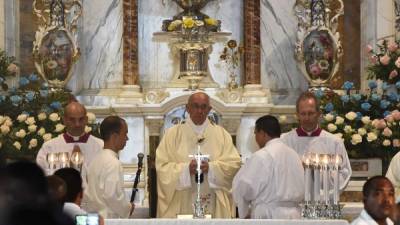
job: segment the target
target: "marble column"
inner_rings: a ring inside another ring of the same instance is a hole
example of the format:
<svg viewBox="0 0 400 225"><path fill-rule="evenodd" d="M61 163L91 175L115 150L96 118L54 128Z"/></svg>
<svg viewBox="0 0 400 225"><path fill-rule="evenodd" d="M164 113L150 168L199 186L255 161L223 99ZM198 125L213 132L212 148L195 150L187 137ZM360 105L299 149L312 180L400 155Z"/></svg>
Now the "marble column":
<svg viewBox="0 0 400 225"><path fill-rule="evenodd" d="M138 70L138 21L137 0L123 0L123 61L123 83L127 85L138 85L139 81Z"/></svg>
<svg viewBox="0 0 400 225"><path fill-rule="evenodd" d="M260 38L260 0L244 0L244 55L245 76L244 83L247 84L260 84L260 48L261 41Z"/></svg>
<svg viewBox="0 0 400 225"><path fill-rule="evenodd" d="M142 102L142 95L140 92L138 66L138 0L123 0L123 66L123 90L119 96L119 102L123 103L128 102L137 101Z"/></svg>
<svg viewBox="0 0 400 225"><path fill-rule="evenodd" d="M260 103L264 104L269 102L270 95L269 90L263 89L260 76L261 74L261 48L260 25L260 0L244 0L243 4L244 16L244 86L243 101L250 103Z"/></svg>

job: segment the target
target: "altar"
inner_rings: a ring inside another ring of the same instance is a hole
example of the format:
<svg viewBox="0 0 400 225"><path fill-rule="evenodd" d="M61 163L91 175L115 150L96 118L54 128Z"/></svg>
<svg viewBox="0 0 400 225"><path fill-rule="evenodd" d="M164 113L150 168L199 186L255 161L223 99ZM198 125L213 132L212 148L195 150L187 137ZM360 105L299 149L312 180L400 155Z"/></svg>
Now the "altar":
<svg viewBox="0 0 400 225"><path fill-rule="evenodd" d="M105 219L105 225L128 225L132 224L139 225L192 225L318 225L345 225L350 224L345 220L275 220L245 219L210 219L212 220L204 219L183 220L171 219L145 219L147 220L139 219L132 220L126 219Z"/></svg>

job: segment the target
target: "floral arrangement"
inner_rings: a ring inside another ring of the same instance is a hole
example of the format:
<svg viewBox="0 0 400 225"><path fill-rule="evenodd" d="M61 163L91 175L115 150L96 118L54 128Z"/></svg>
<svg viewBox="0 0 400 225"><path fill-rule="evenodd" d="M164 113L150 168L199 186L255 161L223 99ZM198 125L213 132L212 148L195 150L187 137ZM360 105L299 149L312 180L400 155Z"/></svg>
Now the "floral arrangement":
<svg viewBox="0 0 400 225"><path fill-rule="evenodd" d="M171 21L168 25L166 31L182 31L182 29L186 30L191 29L197 29L201 27L205 28L209 31L218 31L220 23L220 21L208 17L203 20L194 19L193 17L189 17L183 16L182 20L178 19Z"/></svg>
<svg viewBox="0 0 400 225"><path fill-rule="evenodd" d="M68 91L62 90L51 90L46 82L42 80L35 74L31 74L27 76L21 76L18 83L18 87L13 87L9 88L6 84L6 79L10 76L17 74L18 68L14 62L14 58L6 56L4 52L0 50L0 79L3 83L0 98L0 156L8 158L19 158L24 157L32 159L40 148L43 143L60 134L64 131L64 126L61 121L64 106L74 98ZM88 113L90 125L85 129L98 137L98 125L95 121L95 117L93 113Z"/></svg>
<svg viewBox="0 0 400 225"><path fill-rule="evenodd" d="M62 123L61 119L62 113L58 113L54 112L49 114L45 112L40 112L40 113L32 115L24 113L17 116L18 117L14 120L7 116L0 116L0 152L8 157L17 158L24 158L31 159L35 157L38 151L44 142L48 141L64 132L65 127ZM86 126L85 131L94 133L96 135L98 128L95 115L92 113L87 113L88 119L88 126Z"/></svg>
<svg viewBox="0 0 400 225"><path fill-rule="evenodd" d="M395 153L400 150L400 113L398 110L400 107L400 102L399 95L394 92L388 93L388 85L385 81L382 85L382 93L378 94L378 84L374 81L370 81L368 85L369 87L368 91L363 94L352 92L354 85L350 82L345 82L343 86L345 93L339 95L332 91L325 91L318 90L314 93L321 101L321 108L323 112L323 119L321 126L328 131L343 139L347 150L350 157L356 158L380 157L389 161ZM396 82L396 88L400 90L400 82Z"/></svg>
<svg viewBox="0 0 400 225"><path fill-rule="evenodd" d="M400 81L400 75L399 77L400 69L400 51L399 47L400 41L393 41L383 40L381 44L377 44L378 49L375 52L372 47L373 46L368 45L367 50L369 54L369 60L371 64L367 68L369 75L369 79L379 79L387 82L393 84Z"/></svg>
<svg viewBox="0 0 400 225"><path fill-rule="evenodd" d="M229 75L231 78L229 85L230 88L236 88L237 84L235 80L235 70L240 66L240 62L241 56L243 53L243 47L238 46L236 40L229 40L223 50L223 51L220 56L220 60L225 63L229 73Z"/></svg>

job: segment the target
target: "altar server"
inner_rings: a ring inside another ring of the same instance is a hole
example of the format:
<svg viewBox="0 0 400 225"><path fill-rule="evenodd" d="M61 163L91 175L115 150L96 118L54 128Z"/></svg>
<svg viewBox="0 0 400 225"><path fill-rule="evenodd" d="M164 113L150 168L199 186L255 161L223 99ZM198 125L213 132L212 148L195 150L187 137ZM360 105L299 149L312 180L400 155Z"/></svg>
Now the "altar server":
<svg viewBox="0 0 400 225"><path fill-rule="evenodd" d="M87 212L98 212L104 218L128 218L134 208L133 203L130 203L126 197L123 185L123 170L122 165L118 158L118 152L122 150L126 145L128 129L125 120L117 116L107 116L100 125L100 132L101 136L104 141L104 149L100 151L100 153L96 155L88 169L88 187L86 193L88 204Z"/></svg>
<svg viewBox="0 0 400 225"><path fill-rule="evenodd" d="M190 96L186 107L189 117L185 123L176 125L166 131L162 140L156 151L156 163L158 196L157 217L162 218L176 218L178 214L193 214L193 206L196 196L196 184L195 177L197 164L195 160L191 160L190 155L196 154L199 142L202 155L203 154L209 155L209 160L201 162L201 170L203 174L202 191L201 197L205 206L206 214L210 214L216 218L235 218L235 208L230 191L233 178L240 166L240 157L232 142L230 134L221 127L209 121L207 116L211 109L209 97L206 93L198 92Z"/></svg>
<svg viewBox="0 0 400 225"><path fill-rule="evenodd" d="M85 172L91 161L94 157L103 147L103 141L84 131L88 121L87 113L85 107L76 101L70 103L65 107L64 112L63 120L65 127L65 133L58 136L43 144L37 155L36 162L49 176L55 171L49 170L48 162L46 157L50 153L68 152L70 157L73 151L80 151L83 155L84 159L82 167L82 177L85 182Z"/></svg>
<svg viewBox="0 0 400 225"><path fill-rule="evenodd" d="M238 206L239 214L239 218L272 219L291 219L300 218L300 212L299 203L303 200L304 192L304 171L300 160L296 152L284 144L280 139L281 129L278 121L275 117L267 115L260 118L256 121L255 132L255 139L261 149L254 153L251 157L239 171L236 175L233 181L233 197Z"/></svg>
<svg viewBox="0 0 400 225"><path fill-rule="evenodd" d="M334 135L324 130L319 127L319 121L321 113L318 100L312 92L305 92L300 95L296 103L296 113L299 123L299 127L290 131L289 133L282 134L282 141L297 152L301 159L305 153L310 152L321 154L338 154L342 156L342 159L339 182L340 186L340 190L344 190L348 183L352 172L347 152L342 140ZM319 137L324 137L324 148L316 149L310 149L310 142Z"/></svg>

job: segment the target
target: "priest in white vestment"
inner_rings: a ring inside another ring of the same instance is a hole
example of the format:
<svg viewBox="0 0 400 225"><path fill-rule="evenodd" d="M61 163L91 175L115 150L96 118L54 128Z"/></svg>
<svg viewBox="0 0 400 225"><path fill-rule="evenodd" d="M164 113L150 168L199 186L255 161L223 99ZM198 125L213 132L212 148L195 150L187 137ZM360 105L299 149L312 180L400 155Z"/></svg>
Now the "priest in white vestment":
<svg viewBox="0 0 400 225"><path fill-rule="evenodd" d="M284 144L280 139L281 129L278 121L275 117L267 115L260 118L256 121L255 132L254 130L256 141L261 149L251 155L251 157L239 171L234 178L232 191L234 199L237 205L240 218L267 219L297 219L301 217L299 205L304 198L304 171L300 160L296 152Z"/></svg>
<svg viewBox="0 0 400 225"><path fill-rule="evenodd" d="M306 153L311 152L319 154L338 154L342 156L342 162L340 166L339 188L342 192L347 185L351 176L352 172L348 155L342 140L334 135L324 130L319 127L319 121L321 113L319 109L319 102L313 93L309 92L301 94L296 103L296 113L299 123L299 127L281 135L281 138L284 143L295 150L301 159ZM318 146L323 146L323 148L315 148L311 145ZM321 141L317 141L318 137L322 137Z"/></svg>
<svg viewBox="0 0 400 225"><path fill-rule="evenodd" d="M85 191L88 200L87 207L87 212L97 212L104 218L128 218L134 209L134 204L129 201L125 194L124 187L123 170L122 165L118 158L118 152L124 148L128 138L127 136L128 130L126 122L118 116L109 116L104 119L100 126L100 132L101 136L104 141L104 149L99 152L93 160L88 169L88 187Z"/></svg>
<svg viewBox="0 0 400 225"><path fill-rule="evenodd" d="M88 119L86 110L84 106L77 102L71 102L65 107L63 120L65 127L65 133L58 136L43 144L37 155L36 160L37 164L44 170L47 175L52 175L55 171L54 169L49 169L49 165L47 161L47 155L50 153L68 152L70 157L73 151L80 151L83 155L84 159L82 167L82 177L85 185L86 178L85 177L86 170L94 156L103 148L103 141L85 132L85 126L87 125Z"/></svg>
<svg viewBox="0 0 400 225"><path fill-rule="evenodd" d="M240 166L241 162L239 154L233 144L230 134L221 127L210 122L206 117L211 109L209 100L209 96L202 92L198 92L190 96L188 103L186 107L189 114L189 117L185 123L176 125L166 131L163 138L156 151L157 191L158 189L157 218L175 218L180 214L188 214L193 215L193 204L196 198L196 190L195 173L197 165L196 160L190 159L189 155L197 154L198 142L200 142L201 153L205 155L209 155L209 160L201 162L201 169L203 173L203 181L201 185L201 196L202 200L205 205L205 214L211 214L213 218L235 218L235 208L230 191L231 191L232 180Z"/></svg>

